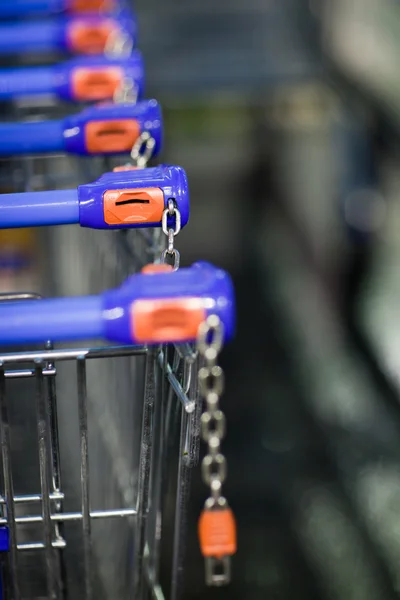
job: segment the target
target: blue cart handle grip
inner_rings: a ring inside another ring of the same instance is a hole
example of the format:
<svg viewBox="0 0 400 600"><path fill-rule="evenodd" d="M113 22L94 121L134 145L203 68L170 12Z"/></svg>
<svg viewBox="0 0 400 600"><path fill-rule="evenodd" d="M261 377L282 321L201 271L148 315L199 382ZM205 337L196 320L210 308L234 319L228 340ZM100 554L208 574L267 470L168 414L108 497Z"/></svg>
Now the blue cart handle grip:
<svg viewBox="0 0 400 600"><path fill-rule="evenodd" d="M36 121L20 123L0 123L0 156L62 152L81 155L110 155L126 153L130 153L134 145L144 133L149 133L154 141L153 156L157 155L160 151L162 140L162 116L159 104L154 99L133 104L115 104L111 103L90 107L79 113L58 121Z"/></svg>
<svg viewBox="0 0 400 600"><path fill-rule="evenodd" d="M63 342L100 338L116 343L140 345L144 344L183 343L195 341L200 325L212 314L217 315L222 323L225 341L232 337L234 329L234 294L231 280L227 273L203 261L177 271L169 270L167 265L152 265L141 273L130 277L120 288L108 291L99 296L25 301L0 304L0 345L17 344L39 344L46 341Z"/></svg>
<svg viewBox="0 0 400 600"><path fill-rule="evenodd" d="M156 227L171 227L176 230L186 225L189 218L189 193L186 172L180 166L161 165L153 168L124 170L104 174L95 182L79 186L77 189L33 192L0 195L0 229L72 224L76 224L95 229L110 229ZM167 209L172 199L174 208L173 214Z"/></svg>
<svg viewBox="0 0 400 600"><path fill-rule="evenodd" d="M142 57L139 51L134 50L129 58L109 58L98 56L76 58L60 64L42 67L0 68L0 101L29 96L37 96L53 94L65 101L94 102L98 101L111 100L125 84L127 80L131 82L140 98L142 94L144 74Z"/></svg>
<svg viewBox="0 0 400 600"><path fill-rule="evenodd" d="M115 10L118 6L118 0L1 0L0 5L0 18L15 18L31 16L43 16L65 12L69 14L77 14Z"/></svg>
<svg viewBox="0 0 400 600"><path fill-rule="evenodd" d="M91 55L102 54L111 49L118 39L123 39L125 47L133 47L136 41L136 26L131 14L124 12L117 16L87 16L68 18L49 19L41 21L19 21L0 24L0 56L14 55L32 53L60 52L84 55Z"/></svg>

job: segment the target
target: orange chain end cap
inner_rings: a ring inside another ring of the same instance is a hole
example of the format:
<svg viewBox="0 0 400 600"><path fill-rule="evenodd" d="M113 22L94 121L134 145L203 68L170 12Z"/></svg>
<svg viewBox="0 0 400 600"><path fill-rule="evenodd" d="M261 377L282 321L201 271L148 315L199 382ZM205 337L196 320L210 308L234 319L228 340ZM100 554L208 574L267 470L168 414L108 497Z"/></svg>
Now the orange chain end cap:
<svg viewBox="0 0 400 600"><path fill-rule="evenodd" d="M225 556L230 556L236 553L237 548L236 529L236 522L231 508L222 508L224 509L204 510L201 515L198 528L200 545L201 551L204 557L215 557L219 559Z"/></svg>

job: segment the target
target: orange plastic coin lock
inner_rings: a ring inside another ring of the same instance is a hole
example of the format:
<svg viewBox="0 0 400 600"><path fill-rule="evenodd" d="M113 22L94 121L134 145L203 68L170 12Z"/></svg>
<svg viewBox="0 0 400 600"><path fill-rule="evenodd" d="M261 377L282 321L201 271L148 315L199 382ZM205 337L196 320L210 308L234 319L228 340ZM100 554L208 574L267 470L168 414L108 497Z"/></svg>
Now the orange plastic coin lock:
<svg viewBox="0 0 400 600"><path fill-rule="evenodd" d="M83 20L78 20L70 24L68 30L68 42L69 46L73 52L83 54L98 54L103 52L110 37L114 32L118 31L117 25L110 19L105 19L97 23L89 24Z"/></svg>
<svg viewBox="0 0 400 600"><path fill-rule="evenodd" d="M172 272L173 272L173 266L165 263L160 263L156 264L154 263L150 263L142 268L141 271L142 274L148 274L148 275L161 273Z"/></svg>
<svg viewBox="0 0 400 600"><path fill-rule="evenodd" d="M92 101L109 99L113 98L115 92L122 83L124 76L123 68L109 66L111 67L96 68L79 67L73 70L71 84L73 96L76 100L87 101Z"/></svg>
<svg viewBox="0 0 400 600"><path fill-rule="evenodd" d="M104 209L104 221L109 225L114 225L142 223L157 223L161 222L164 209L164 195L161 189L157 188L132 188L134 189L110 190L104 193L103 199Z"/></svg>
<svg viewBox="0 0 400 600"><path fill-rule="evenodd" d="M199 538L202 555L206 557L214 557L220 559L225 556L230 556L236 553L237 548L236 531L236 525L232 510L229 508L209 510L203 511L199 521Z"/></svg>
<svg viewBox="0 0 400 600"><path fill-rule="evenodd" d="M172 341L181 342L196 338L199 326L204 321L206 317L205 311L201 299L197 298L183 298L179 299L170 299L138 300L132 304L131 312L132 334L135 341L139 343L160 343Z"/></svg>
<svg viewBox="0 0 400 600"><path fill-rule="evenodd" d="M113 0L72 0L70 10L73 13L83 13L96 12L100 10L108 11L113 9L115 4Z"/></svg>
<svg viewBox="0 0 400 600"><path fill-rule="evenodd" d="M125 172L130 171L137 170L140 168L136 166L130 165L124 165L113 168L113 172Z"/></svg>
<svg viewBox="0 0 400 600"><path fill-rule="evenodd" d="M95 154L98 153L113 153L126 152L130 151L140 134L140 124L134 119L126 119L122 120L96 121L88 123L85 128L85 143L87 152Z"/></svg>

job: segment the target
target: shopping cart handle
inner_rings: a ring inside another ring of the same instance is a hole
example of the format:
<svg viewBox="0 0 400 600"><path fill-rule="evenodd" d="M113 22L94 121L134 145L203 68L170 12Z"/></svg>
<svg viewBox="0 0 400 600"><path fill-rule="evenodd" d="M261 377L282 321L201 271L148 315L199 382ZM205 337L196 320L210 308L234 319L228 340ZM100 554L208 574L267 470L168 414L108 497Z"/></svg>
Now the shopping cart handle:
<svg viewBox="0 0 400 600"><path fill-rule="evenodd" d="M63 12L74 14L97 12L100 10L113 10L118 4L117 0L0 0L0 18L7 18L55 14Z"/></svg>
<svg viewBox="0 0 400 600"><path fill-rule="evenodd" d="M164 215L165 225L174 229L187 224L189 217L189 193L186 172L179 166L160 165L152 168L106 173L95 182L80 186L73 190L61 190L7 194L0 195L0 229L69 224L79 223L81 226L96 229L110 229L156 227L161 227ZM174 208L171 215L167 211L170 199Z"/></svg>
<svg viewBox="0 0 400 600"><path fill-rule="evenodd" d="M70 18L56 18L38 21L23 21L9 22L0 24L0 56L41 52L52 52L56 51L88 55L102 54L107 49L117 48L118 39L124 40L123 47L133 47L136 37L136 26L131 14L125 12L117 16L85 16Z"/></svg>
<svg viewBox="0 0 400 600"><path fill-rule="evenodd" d="M99 56L76 58L60 64L42 67L0 68L0 101L26 96L36 96L54 94L65 101L98 101L111 99L126 80L130 81L135 88L139 98L142 94L144 77L142 56L139 51L134 50L129 58L107 58Z"/></svg>
<svg viewBox="0 0 400 600"><path fill-rule="evenodd" d="M31 121L19 123L0 123L0 156L61 152L83 155L111 155L131 152L133 146L141 134L148 132L154 140L153 155L157 155L160 150L162 142L162 116L160 106L154 99L136 103L118 104L111 103L92 106L79 113L57 121Z"/></svg>
<svg viewBox="0 0 400 600"><path fill-rule="evenodd" d="M25 343L37 344L49 340L56 342L101 338L112 342L124 344L150 344L191 342L195 340L201 323L211 314L218 316L222 324L224 340L229 340L233 335L235 323L234 294L231 280L227 273L207 263L199 262L188 268L183 268L177 271L169 271L167 264L161 272L154 264L155 269L131 276L120 288L109 291L99 296L28 301L0 305L0 345Z"/></svg>

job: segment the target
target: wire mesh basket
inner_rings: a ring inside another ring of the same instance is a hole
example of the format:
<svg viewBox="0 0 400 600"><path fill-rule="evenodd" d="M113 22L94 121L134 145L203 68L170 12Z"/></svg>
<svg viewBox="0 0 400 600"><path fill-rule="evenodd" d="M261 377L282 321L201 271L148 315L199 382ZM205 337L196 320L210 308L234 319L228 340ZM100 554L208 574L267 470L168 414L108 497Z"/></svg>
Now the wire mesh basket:
<svg viewBox="0 0 400 600"><path fill-rule="evenodd" d="M5 598L120 598L163 597L158 581L158 571L162 524L162 510L166 490L176 506L174 542L171 551L171 598L178 597L183 549L185 510L190 469L197 462L199 435L199 407L196 370L197 357L191 346L157 348L89 345L75 349L54 347L50 341L43 340L43 346L2 353L0 379L3 477L1 504L2 532L4 536L3 555L3 593ZM125 278L158 258L165 245L161 230L92 231L73 225L35 230L35 242L41 249L35 294L13 292L0 298L7 303L30 298L32 303L41 302L39 293L67 296L92 294L118 286ZM27 156L2 161L3 182L2 191L25 191L76 186L112 169L117 163L113 158L75 159L61 154L50 156ZM176 485L172 486L166 477L174 436L179 442ZM10 118L21 120L27 117L23 107L14 108ZM51 107L50 114L57 117L57 107Z"/></svg>

